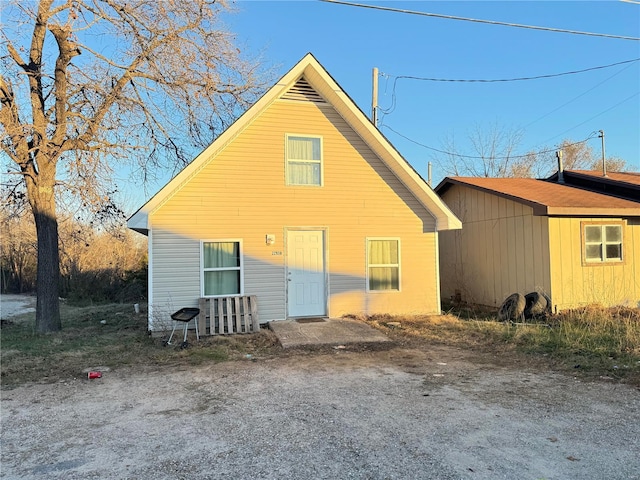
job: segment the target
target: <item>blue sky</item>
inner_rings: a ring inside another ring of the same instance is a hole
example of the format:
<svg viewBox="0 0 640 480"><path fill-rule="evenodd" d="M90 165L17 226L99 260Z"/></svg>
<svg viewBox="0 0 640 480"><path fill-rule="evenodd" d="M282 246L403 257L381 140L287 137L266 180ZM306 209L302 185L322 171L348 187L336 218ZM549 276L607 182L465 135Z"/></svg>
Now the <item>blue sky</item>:
<svg viewBox="0 0 640 480"><path fill-rule="evenodd" d="M455 136L459 153L474 155L474 150L463 141L474 128L489 130L493 124L507 130L523 129L519 153L552 147L564 139L583 140L599 129L605 131L607 155L622 157L636 169L640 171L640 61L579 74L529 81L490 83L433 82L401 79L394 85L393 76L406 76L453 79L498 79L547 75L606 65L640 57L640 42L458 21L306 0L302 1L235 1L236 13L225 18L228 28L237 35L237 45L250 55L261 54L263 61L282 75L310 51L365 113L370 114L372 97L372 71L375 66L380 72L378 101L382 110L390 109L395 91L395 109L380 118L379 126L382 132L423 177L427 178L427 162L433 162L433 180L436 185L445 176L432 151L419 144L442 150L445 138ZM358 2L400 9L640 38L640 4L612 1L568 1L436 2L428 1ZM588 143L599 153L601 140L595 138Z"/></svg>

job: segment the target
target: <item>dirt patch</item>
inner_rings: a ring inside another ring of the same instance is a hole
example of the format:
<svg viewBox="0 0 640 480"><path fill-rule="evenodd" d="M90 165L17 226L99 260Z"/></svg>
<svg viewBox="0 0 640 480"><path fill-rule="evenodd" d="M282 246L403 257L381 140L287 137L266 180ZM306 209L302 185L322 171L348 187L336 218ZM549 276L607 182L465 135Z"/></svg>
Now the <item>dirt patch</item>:
<svg viewBox="0 0 640 480"><path fill-rule="evenodd" d="M186 368L138 368L108 372L100 379L88 381L85 376L51 385L28 385L2 393L2 475L7 478L90 479L225 479L347 479L491 479L500 478L537 479L640 479L640 438L637 427L640 422L640 396L637 388L606 382L587 382L544 369L514 363L502 357L436 346L421 348L398 345L381 350L326 349L322 351L293 351L281 356L253 356L244 360Z"/></svg>

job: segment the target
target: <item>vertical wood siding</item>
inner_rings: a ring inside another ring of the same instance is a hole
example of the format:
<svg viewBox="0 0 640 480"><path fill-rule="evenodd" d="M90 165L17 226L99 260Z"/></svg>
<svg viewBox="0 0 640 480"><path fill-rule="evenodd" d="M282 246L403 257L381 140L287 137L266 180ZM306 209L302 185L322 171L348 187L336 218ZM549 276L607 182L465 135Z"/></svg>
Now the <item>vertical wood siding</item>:
<svg viewBox="0 0 640 480"><path fill-rule="evenodd" d="M153 230L153 296L155 306L167 303L169 293L175 307L196 306L200 293L199 241L221 238L243 238L245 295L257 295L260 320L264 322L286 318L285 275L286 257L285 228L305 227L325 229L329 295L328 313L333 316L349 313L387 313L438 312L435 231L435 218L421 205L330 106L298 101L279 100L253 122L214 159L150 216L150 223ZM285 137L287 133L321 135L323 139L324 186L285 186ZM402 292L366 293L366 237L401 237ZM276 234L275 245L265 245L265 234Z"/></svg>
<svg viewBox="0 0 640 480"><path fill-rule="evenodd" d="M640 221L631 219L626 221L623 231L623 263L583 264L582 222L621 222L622 218L549 218L549 232L551 249L550 264L554 307L561 309L571 308L588 304L640 306Z"/></svg>
<svg viewBox="0 0 640 480"><path fill-rule="evenodd" d="M462 230L440 232L440 260L442 299L454 299L458 292L463 301L479 305L499 306L508 295L517 292L524 294L537 290L552 291L549 270L549 248L546 217L534 216L531 207L468 187L453 185L443 195L444 201L461 220L463 224Z"/></svg>
<svg viewBox="0 0 640 480"><path fill-rule="evenodd" d="M463 222L463 230L441 232L440 253L442 298L453 299L459 290L463 301L498 307L507 295L516 292L524 294L540 289L550 295L554 309L560 310L590 304L640 306L640 220L626 219L623 235L623 263L582 264L582 222L621 222L622 218L575 218L534 216L530 207L468 187L453 185L442 197L452 210Z"/></svg>

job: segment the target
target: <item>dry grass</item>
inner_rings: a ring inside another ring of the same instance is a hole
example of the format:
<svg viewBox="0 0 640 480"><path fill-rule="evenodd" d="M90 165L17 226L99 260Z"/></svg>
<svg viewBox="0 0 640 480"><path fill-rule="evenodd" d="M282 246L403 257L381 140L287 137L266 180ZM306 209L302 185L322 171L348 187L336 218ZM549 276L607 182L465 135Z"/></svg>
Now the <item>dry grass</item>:
<svg viewBox="0 0 640 480"><path fill-rule="evenodd" d="M147 317L145 311L135 315L132 305L111 304L99 306L79 307L63 306L61 313L63 320L63 331L50 335L41 335L34 332L34 313L13 317L8 321L3 321L1 333L2 346L0 371L2 388L7 388L27 382L53 382L65 379L86 376L86 370L102 367L113 369L125 367L146 368L163 368L168 366L201 364L268 353L274 349L276 341L270 332L264 331L256 335L229 337L206 337L197 342L190 331L188 348L181 349L182 331L177 332L172 346L163 346L163 338L154 338L147 334Z"/></svg>
<svg viewBox="0 0 640 480"><path fill-rule="evenodd" d="M408 317L374 316L363 319L372 325L385 331L391 335L409 342L427 342L497 353L514 353L547 360L556 368L585 376L623 381L640 387L640 309L622 307L608 308L590 306L539 319L535 323L517 324L498 322L495 316L484 309L474 313L472 309L452 310L441 316L420 316Z"/></svg>
<svg viewBox="0 0 640 480"><path fill-rule="evenodd" d="M131 305L112 304L86 307L63 306L63 331L53 335L39 335L34 332L34 314L25 314L2 324L1 381L3 388L34 381L54 382L64 379L84 376L87 369L98 367L164 368L173 366L220 362L233 359L252 359L285 355L272 332L265 328L258 334L201 338L197 343L190 332L189 348L181 349L182 333L177 331L178 340L171 346L163 346L163 339L149 336L146 329L146 313L135 314ZM541 320L539 324L513 324L497 322L491 310L450 310L447 315L402 317L387 316L357 317L405 344L420 347L439 344L483 352L526 356L529 361L542 360L549 363L556 369L591 377L618 380L640 386L640 310L625 308L607 309L593 306L565 312Z"/></svg>

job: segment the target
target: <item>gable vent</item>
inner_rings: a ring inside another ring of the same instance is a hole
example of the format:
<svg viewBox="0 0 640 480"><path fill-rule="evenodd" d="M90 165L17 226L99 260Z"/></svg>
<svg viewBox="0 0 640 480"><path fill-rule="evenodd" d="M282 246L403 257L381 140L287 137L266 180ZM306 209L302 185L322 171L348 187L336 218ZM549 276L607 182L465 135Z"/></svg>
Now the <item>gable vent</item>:
<svg viewBox="0 0 640 480"><path fill-rule="evenodd" d="M301 77L281 98L289 100L304 101L309 101L317 103L326 103L325 99L308 83L304 77Z"/></svg>

